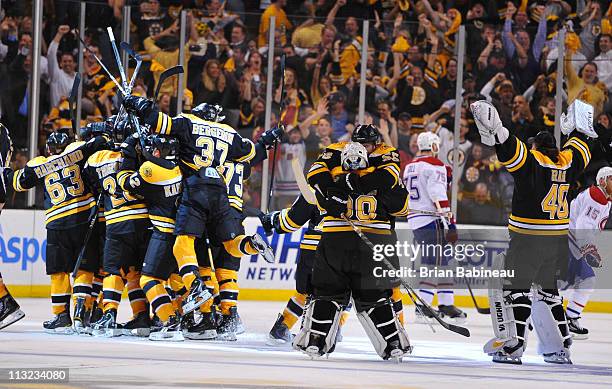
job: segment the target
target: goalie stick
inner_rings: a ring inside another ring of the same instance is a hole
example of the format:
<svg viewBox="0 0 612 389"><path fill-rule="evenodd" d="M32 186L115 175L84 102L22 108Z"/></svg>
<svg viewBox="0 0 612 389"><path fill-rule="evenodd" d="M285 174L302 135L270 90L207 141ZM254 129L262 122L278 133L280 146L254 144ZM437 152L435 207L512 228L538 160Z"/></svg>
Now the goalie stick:
<svg viewBox="0 0 612 389"><path fill-rule="evenodd" d="M400 282L409 293L409 294L414 295L421 305L420 309L425 310L426 315L432 317L445 328L451 331L466 337L470 337L470 333L468 329L464 327L445 322L440 317L425 301L421 299L419 295L415 292L408 282L401 278L399 278ZM353 223L346 215L342 215L343 219L349 224L367 246L374 251L375 250L374 245L361 230L358 226ZM398 271L384 255L382 261L389 270ZM415 302L413 298L413 302Z"/></svg>

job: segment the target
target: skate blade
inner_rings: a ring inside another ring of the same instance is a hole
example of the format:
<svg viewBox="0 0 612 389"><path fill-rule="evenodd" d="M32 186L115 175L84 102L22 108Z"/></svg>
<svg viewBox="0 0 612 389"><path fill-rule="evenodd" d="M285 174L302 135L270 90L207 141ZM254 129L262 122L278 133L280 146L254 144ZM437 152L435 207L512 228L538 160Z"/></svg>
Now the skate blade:
<svg viewBox="0 0 612 389"><path fill-rule="evenodd" d="M74 330L75 334L78 335L88 336L91 335L91 331L92 331L90 327L78 327L78 329L75 325Z"/></svg>
<svg viewBox="0 0 612 389"><path fill-rule="evenodd" d="M584 340L588 339L588 334L578 334L572 333L571 335L573 340ZM2 328L1 326L0 329Z"/></svg>
<svg viewBox="0 0 612 389"><path fill-rule="evenodd" d="M74 334L74 330L73 330L72 326L68 327L63 327L52 329L45 329L45 332L49 334L60 335L70 335Z"/></svg>
<svg viewBox="0 0 612 389"><path fill-rule="evenodd" d="M550 359L544 358L544 362L554 364L563 364L572 365L573 363L570 358L554 359Z"/></svg>
<svg viewBox="0 0 612 389"><path fill-rule="evenodd" d="M149 336L149 340L154 341L161 341L178 342L186 340L181 331L161 332L162 331L158 332L152 332Z"/></svg>
<svg viewBox="0 0 612 389"><path fill-rule="evenodd" d="M281 339L275 338L270 335L268 335L268 338L266 342L266 345L271 346L290 346L292 342L284 339Z"/></svg>
<svg viewBox="0 0 612 389"><path fill-rule="evenodd" d="M236 334L238 335L242 334L246 332L244 325L240 324L237 325Z"/></svg>
<svg viewBox="0 0 612 389"><path fill-rule="evenodd" d="M19 309L9 315L1 322L0 323L0 329L2 329L7 327L12 324L13 324L18 321L25 317L25 313Z"/></svg>
<svg viewBox="0 0 612 389"><path fill-rule="evenodd" d="M199 333L184 331L183 334L186 339L195 340L212 340L217 338L217 334L216 330L206 330L205 332Z"/></svg>
<svg viewBox="0 0 612 389"><path fill-rule="evenodd" d="M496 363L507 364L522 365L522 362L520 358L516 357L495 357L491 360Z"/></svg>
<svg viewBox="0 0 612 389"><path fill-rule="evenodd" d="M151 332L150 328L136 328L134 329L122 329L122 335L128 336L141 337L148 337L152 333Z"/></svg>
<svg viewBox="0 0 612 389"><path fill-rule="evenodd" d="M235 333L223 333L218 335L216 339L216 340L225 341L237 341L237 338Z"/></svg>
<svg viewBox="0 0 612 389"><path fill-rule="evenodd" d="M107 338L118 337L122 335L123 333L121 329L102 329L98 330L94 329L93 331L92 329L92 336L102 338Z"/></svg>

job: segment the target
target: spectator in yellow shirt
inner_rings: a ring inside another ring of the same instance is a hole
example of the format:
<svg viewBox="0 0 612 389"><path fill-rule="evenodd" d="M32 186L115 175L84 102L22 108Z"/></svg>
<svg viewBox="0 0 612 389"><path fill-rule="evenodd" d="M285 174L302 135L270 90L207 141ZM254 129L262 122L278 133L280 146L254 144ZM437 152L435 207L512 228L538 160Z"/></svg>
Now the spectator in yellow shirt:
<svg viewBox="0 0 612 389"><path fill-rule="evenodd" d="M258 44L259 47L267 46L268 37L271 17L275 16L275 29L279 30L283 32L293 29L293 26L289 20L283 8L286 6L286 0L272 0L270 6L268 6L261 16L259 27ZM283 33L281 37L281 42L283 46L286 44L286 35Z"/></svg>

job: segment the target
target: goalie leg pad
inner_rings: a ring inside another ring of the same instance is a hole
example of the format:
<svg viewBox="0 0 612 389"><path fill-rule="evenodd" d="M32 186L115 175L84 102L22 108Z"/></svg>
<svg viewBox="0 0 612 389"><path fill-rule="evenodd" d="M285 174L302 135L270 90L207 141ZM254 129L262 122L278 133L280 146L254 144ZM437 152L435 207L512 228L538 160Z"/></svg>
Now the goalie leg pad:
<svg viewBox="0 0 612 389"><path fill-rule="evenodd" d="M412 348L409 341L408 334L400 322L393 308L392 302L388 299L382 297L372 308L356 313L361 324L379 356L385 360L392 358L401 358L403 355L412 353Z"/></svg>
<svg viewBox="0 0 612 389"><path fill-rule="evenodd" d="M532 311L532 320L534 328L539 338L538 349L538 354L548 354L557 352L565 348L568 349L572 342L567 323L567 321L563 307L563 298L554 290L543 290L538 288L534 294L534 299Z"/></svg>
<svg viewBox="0 0 612 389"><path fill-rule="evenodd" d="M343 310L342 306L336 302L331 300L315 299L309 304L303 319L303 325L300 331L293 341L293 348L297 350L302 351L311 356L321 356L333 352L336 341L336 335L339 327L341 314Z"/></svg>
<svg viewBox="0 0 612 389"><path fill-rule="evenodd" d="M486 344L483 349L485 353L492 354L504 348L511 354L515 356L520 357L526 346L526 329L531 310L531 302L529 298L529 292L520 290L512 291L506 291L490 289L489 294L491 309L491 316L495 337Z"/></svg>

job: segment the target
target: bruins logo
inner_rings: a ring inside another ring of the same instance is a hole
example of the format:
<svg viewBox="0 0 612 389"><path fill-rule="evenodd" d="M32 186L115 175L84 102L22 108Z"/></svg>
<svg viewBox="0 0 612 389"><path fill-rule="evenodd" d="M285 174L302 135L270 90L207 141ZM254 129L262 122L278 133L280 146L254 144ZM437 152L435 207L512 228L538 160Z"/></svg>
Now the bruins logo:
<svg viewBox="0 0 612 389"><path fill-rule="evenodd" d="M152 171L150 167L145 167L144 169L143 167L142 175L149 178L152 177Z"/></svg>
<svg viewBox="0 0 612 389"><path fill-rule="evenodd" d="M333 154L332 152L328 151L329 152L324 152L321 156L322 159L331 159L331 158Z"/></svg>
<svg viewBox="0 0 612 389"><path fill-rule="evenodd" d="M465 154L464 150L459 149L458 152L458 156L459 156L458 160L458 164L459 166L463 164L465 161ZM447 154L447 159L451 165L453 162L454 150L449 150L449 152Z"/></svg>
<svg viewBox="0 0 612 389"><path fill-rule="evenodd" d="M593 24L592 27L592 34L595 36L599 36L601 33L601 26L599 25Z"/></svg>
<svg viewBox="0 0 612 389"><path fill-rule="evenodd" d="M479 178L479 170L476 168L472 166L466 170L465 175L468 182L472 183L476 182Z"/></svg>
<svg viewBox="0 0 612 389"><path fill-rule="evenodd" d="M424 89L423 88L418 86L414 86L411 100L411 104L417 106L415 105L419 105L423 104L426 98L426 93Z"/></svg>

